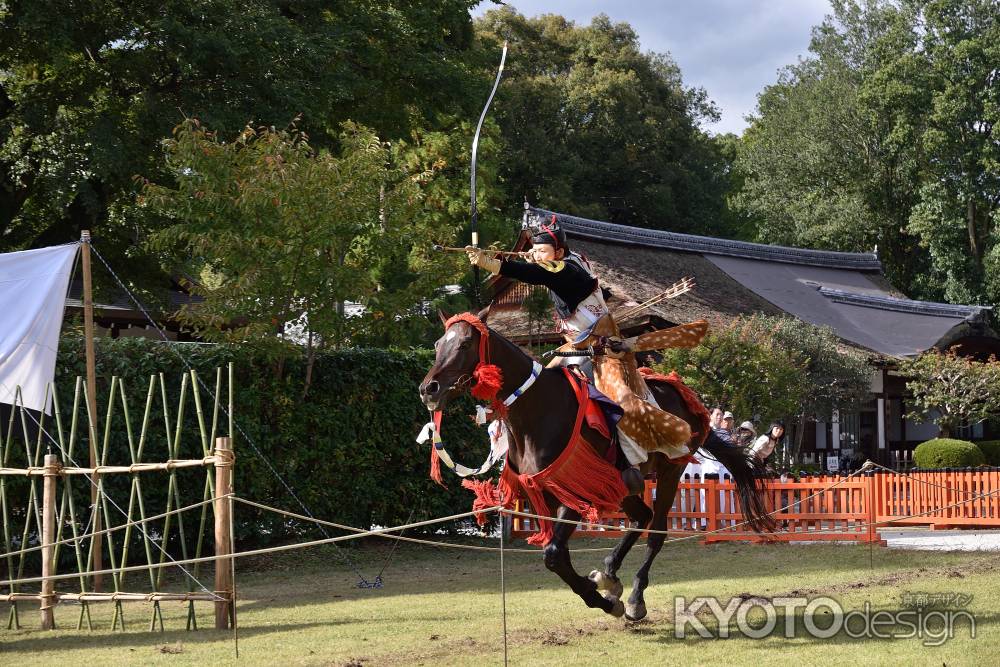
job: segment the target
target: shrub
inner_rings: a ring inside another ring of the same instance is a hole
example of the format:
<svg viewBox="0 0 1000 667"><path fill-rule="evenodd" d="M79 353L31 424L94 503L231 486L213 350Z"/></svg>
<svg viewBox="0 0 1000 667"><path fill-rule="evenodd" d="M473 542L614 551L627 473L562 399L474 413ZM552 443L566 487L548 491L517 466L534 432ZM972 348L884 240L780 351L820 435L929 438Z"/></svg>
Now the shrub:
<svg viewBox="0 0 1000 667"><path fill-rule="evenodd" d="M173 419L176 415L180 378L187 362L214 389L216 367L235 362L235 417L239 430L234 435L236 492L244 497L302 514L302 509L264 462L268 460L317 518L360 527L396 525L471 510L472 494L461 487L459 478L443 467L446 490L428 479L430 444L418 445L414 438L429 417L416 388L433 361L432 350L343 349L317 355L310 391L303 398L304 358L289 357L279 378L275 373L273 363L248 347L231 345L167 345L139 338L97 339L98 402L104 407L112 375L124 381L132 408L141 417L150 373L164 373ZM241 549L307 536L321 537L316 527L241 505L236 513L236 537ZM461 463L478 466L488 451L488 437L465 416L474 413L472 401L462 400L447 412L444 429L449 452ZM75 376L85 374L82 340L65 335L60 344L56 382L63 413L73 401ZM162 411L154 406L144 461L165 460ZM200 456L198 419L189 401L180 446L182 458ZM128 442L121 420L116 420L111 437L107 462L117 464L130 462ZM166 498L166 475L151 474L143 476L144 494L159 512ZM194 472L185 472L184 503L201 500L202 482ZM128 479L120 474L106 483L120 503L128 497ZM211 423L211 400L203 392L202 397ZM426 530L452 529L456 526L434 525ZM226 417L220 414L220 432L225 432ZM185 522L187 531L197 527L197 520ZM86 453L85 441L77 449Z"/></svg>
<svg viewBox="0 0 1000 667"><path fill-rule="evenodd" d="M991 466L1000 466L1000 440L995 440L991 441L983 441L976 444L983 453L987 464Z"/></svg>
<svg viewBox="0 0 1000 667"><path fill-rule="evenodd" d="M968 441L945 438L938 438L921 443L914 452L914 461L919 468L959 468L984 465L986 461L984 454L976 445Z"/></svg>

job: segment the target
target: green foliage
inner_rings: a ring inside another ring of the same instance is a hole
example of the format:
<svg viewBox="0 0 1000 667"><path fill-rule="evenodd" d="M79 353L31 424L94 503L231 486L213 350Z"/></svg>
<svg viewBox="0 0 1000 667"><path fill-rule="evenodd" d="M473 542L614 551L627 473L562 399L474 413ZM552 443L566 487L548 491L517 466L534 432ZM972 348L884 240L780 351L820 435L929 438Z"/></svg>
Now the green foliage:
<svg viewBox="0 0 1000 667"><path fill-rule="evenodd" d="M987 465L998 467L1000 467L1000 440L993 440L991 441L983 441L975 443L979 449L983 452Z"/></svg>
<svg viewBox="0 0 1000 667"><path fill-rule="evenodd" d="M761 424L798 413L799 400L805 380L803 367L784 349L776 336L760 335L760 328L752 318L741 318L718 328L713 328L698 347L687 349L668 349L663 352L663 361L656 367L665 372L676 370L689 385L702 396L707 405L720 405L736 414L738 422L747 418Z"/></svg>
<svg viewBox="0 0 1000 667"><path fill-rule="evenodd" d="M703 89L684 86L679 67L668 54L644 53L634 30L627 23L614 23L605 15L596 16L589 26L577 26L557 14L526 18L510 8L490 11L476 22L476 34L486 53L496 53L502 40L509 39L517 57L510 59L494 112L505 144L500 170L513 203L528 199L557 210L626 224L705 233L717 232L724 212L724 196L730 186L722 153L698 127L700 121L717 118L717 111Z"/></svg>
<svg viewBox="0 0 1000 667"><path fill-rule="evenodd" d="M521 306L527 315L528 319L529 336L535 336L540 332L545 322L551 321L553 305L547 289L535 286L531 290L528 297L524 299Z"/></svg>
<svg viewBox="0 0 1000 667"><path fill-rule="evenodd" d="M914 451L914 461L917 467L926 469L937 468L956 468L982 466L987 462L982 451L974 444L967 441L945 438L938 438L921 443Z"/></svg>
<svg viewBox="0 0 1000 667"><path fill-rule="evenodd" d="M720 405L736 414L739 420L751 418L764 425L774 419L804 423L806 418L825 419L835 410L851 410L866 398L869 392L871 371L865 358L850 350L844 350L832 331L789 318L776 318L756 315L739 319L721 328L712 329L699 347L689 350L675 349L665 351L661 367L666 371L675 369L712 405Z"/></svg>
<svg viewBox="0 0 1000 667"><path fill-rule="evenodd" d="M758 221L758 236L762 241L861 252L877 246L888 277L916 297L966 303L1000 303L1000 256L996 234L1000 197L1000 151L993 128L1000 117L1000 96L996 64L1000 58L1000 14L993 0L906 0L902 2L836 0L830 17L814 31L809 56L782 71L779 81L761 92L756 116L744 137L736 167L746 177L743 191L735 198L743 211Z"/></svg>
<svg viewBox="0 0 1000 667"><path fill-rule="evenodd" d="M132 273L148 277L157 267L143 258L137 243L147 232L132 217L128 208L134 196L133 176L139 173L159 182L165 176L159 144L186 115L196 116L226 137L248 125L282 125L300 114L300 125L317 145L335 145L341 124L349 118L374 128L384 137L406 137L412 127L447 129L437 114L450 113L469 119L478 109L466 91L475 80L463 56L472 43L471 0L413 0L314 2L145 0L68 3L51 0L13 0L0 7L0 221L3 250L74 240L82 227L94 230L106 255L133 258Z"/></svg>
<svg viewBox="0 0 1000 667"><path fill-rule="evenodd" d="M233 361L236 369L235 416L239 429L233 435L237 458L235 486L239 495L301 514L301 509L264 463L263 455L277 470L316 517L355 526L404 524L413 510L413 521L469 510L472 497L448 469L443 471L448 490L429 480L429 445L419 445L413 440L429 416L417 395L417 386L434 359L431 351L348 349L318 354L312 379L313 389L305 400L300 397L305 373L304 360L289 360L284 376L276 380L265 357L245 346L215 345L169 345L138 339L97 339L99 396L106 396L112 374L124 378L134 412L140 414L150 374L162 372L170 382L168 401L176 401L185 359L214 390L215 368ZM245 546L262 545L303 535L317 536L316 528L247 507L238 508L237 540ZM472 414L472 402L464 401L445 418L444 427L450 453L463 463L478 464L488 451L487 436L464 415ZM75 377L85 373L81 339L67 337L61 342L57 376L58 394L64 403L72 397ZM200 450L197 421L189 406L182 438L182 453ZM165 498L165 475L145 475L146 495L160 507ZM116 463L129 462L126 440L118 427L113 438L108 460ZM200 501L201 484L192 476L193 487L183 487ZM163 446L151 440L150 452L160 452ZM158 428L160 413L154 412L152 426ZM224 415L219 433L226 432ZM259 455L243 433L257 446Z"/></svg>
<svg viewBox="0 0 1000 667"><path fill-rule="evenodd" d="M433 242L455 238L457 217L439 212L448 202L435 199L445 177L436 162L454 158L454 154L417 158L409 143L384 144L370 131L351 124L344 125L339 154L314 150L299 130L247 129L234 141L229 143L191 119L180 126L165 147L174 187L145 182L141 203L148 216L163 219L162 230L152 235L148 245L160 254L164 266L183 266L199 279L191 287L203 300L178 315L208 340L248 343L280 352L286 335L305 344L310 359L316 348L337 347L362 331L383 344L406 341L399 322L420 315L419 301L465 269L456 258L433 253ZM345 302L363 303L367 311L358 317L345 312Z"/></svg>
<svg viewBox="0 0 1000 667"><path fill-rule="evenodd" d="M900 373L909 378L906 387L914 396L907 403L913 408L908 416L913 419L936 419L943 436L947 436L958 427L977 423L1000 414L1000 363L993 358L986 363L959 356L953 351L942 353L933 351L921 355L915 359L901 362L899 366Z"/></svg>
<svg viewBox="0 0 1000 667"><path fill-rule="evenodd" d="M869 397L872 371L867 358L856 350L845 347L829 327L817 327L797 319L786 317L753 316L745 319L745 330L750 338L771 339L804 373L804 382L799 399L799 415L827 422L835 410L854 411Z"/></svg>

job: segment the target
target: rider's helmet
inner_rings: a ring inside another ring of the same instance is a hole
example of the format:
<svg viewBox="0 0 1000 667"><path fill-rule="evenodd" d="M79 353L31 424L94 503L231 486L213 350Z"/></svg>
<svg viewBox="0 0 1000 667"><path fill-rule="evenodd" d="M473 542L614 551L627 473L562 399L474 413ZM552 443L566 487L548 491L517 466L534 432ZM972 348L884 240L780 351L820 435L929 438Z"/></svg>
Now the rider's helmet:
<svg viewBox="0 0 1000 667"><path fill-rule="evenodd" d="M531 236L531 240L533 244L549 244L554 246L557 250L561 248L565 251L569 251L565 232L559 223L556 215L554 214L548 220L540 216L533 216L528 225L528 230Z"/></svg>

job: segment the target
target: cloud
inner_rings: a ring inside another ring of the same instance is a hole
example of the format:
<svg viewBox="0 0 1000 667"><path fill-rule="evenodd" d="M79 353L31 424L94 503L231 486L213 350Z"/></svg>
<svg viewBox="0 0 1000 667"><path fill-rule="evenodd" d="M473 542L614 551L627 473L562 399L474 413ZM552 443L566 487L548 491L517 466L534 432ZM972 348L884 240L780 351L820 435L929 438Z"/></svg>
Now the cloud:
<svg viewBox="0 0 1000 667"><path fill-rule="evenodd" d="M807 53L812 27L817 26L830 11L829 0L713 0L656 2L648 0L507 0L508 5L527 16L549 13L562 15L580 25L587 25L595 15L605 13L613 20L628 22L637 31L643 50L669 53L680 66L687 85L704 87L722 111L722 120L705 128L715 132L742 132L746 125L744 117L755 109L757 93L777 79L777 71ZM474 12L478 15L495 6L484 1Z"/></svg>

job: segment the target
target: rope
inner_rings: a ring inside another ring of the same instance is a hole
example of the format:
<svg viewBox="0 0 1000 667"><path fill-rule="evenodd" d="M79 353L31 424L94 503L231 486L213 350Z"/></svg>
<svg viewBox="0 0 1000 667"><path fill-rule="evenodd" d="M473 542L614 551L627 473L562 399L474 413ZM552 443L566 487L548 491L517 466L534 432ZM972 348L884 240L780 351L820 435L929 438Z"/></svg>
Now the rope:
<svg viewBox="0 0 1000 667"><path fill-rule="evenodd" d="M183 559L170 562L133 566L89 572L88 575L109 574L187 565L206 562L255 556L353 540L369 536L388 533L470 517L476 515L498 511L498 506L484 509L392 527L375 529L354 534L304 542L232 553L232 554ZM79 572L45 577L35 577L0 581L0 586L8 586L12 584L35 583L43 581L52 581L79 577ZM215 596L221 601L226 601L226 598ZM213 593L206 589L207 594Z"/></svg>
<svg viewBox="0 0 1000 667"><path fill-rule="evenodd" d="M382 581L382 575L390 563L397 548L401 537L403 536L401 531L394 541L391 550L382 567L376 576L373 583L374 583L381 587ZM408 516L407 523L411 522L416 508L412 508Z"/></svg>
<svg viewBox="0 0 1000 667"><path fill-rule="evenodd" d="M331 527L356 533L366 533L364 529L309 517L269 506L237 496L233 496L235 501L293 518L318 523ZM479 551L497 551L497 547L492 547L473 545L466 545L408 537L387 535L375 535L379 537L401 541L439 547ZM538 554L538 549L513 549L507 548L507 552Z"/></svg>
<svg viewBox="0 0 1000 667"><path fill-rule="evenodd" d="M220 409L232 422L236 429L260 459L307 515L312 516L311 512L256 444L252 438L244 430L224 405L219 402ZM124 283L91 242L91 249L95 255L105 267L119 286L124 291L163 340L169 344L170 340L134 294ZM351 558L344 552L337 550L338 556L349 565L359 579L358 588L376 588L361 573ZM194 370L189 362L177 349L175 345L168 345L168 349L176 355L188 370ZM196 374L194 375L202 389L215 399L217 399L212 389ZM328 533L321 527L320 531L324 536L329 537Z"/></svg>
<svg viewBox="0 0 1000 667"><path fill-rule="evenodd" d="M75 538L69 538L51 543L45 546L55 546L78 543L89 537L94 537L121 530L130 526L134 526L152 521L158 520L170 515L176 514L212 503L216 500L213 498L189 505L185 507L173 510L139 520L129 521L114 527L90 533L85 533ZM41 545L0 554L0 558L23 554L40 550L45 548ZM218 498L227 498L233 494L218 496ZM82 576L88 576L87 572L77 573ZM88 520L87 526L92 522Z"/></svg>
<svg viewBox="0 0 1000 667"><path fill-rule="evenodd" d="M869 461L872 467L878 468L901 477L905 477L926 485L944 489L954 492L968 495L974 493L974 492L961 489L954 487L933 482L916 477L910 474L894 470L883 465Z"/></svg>

